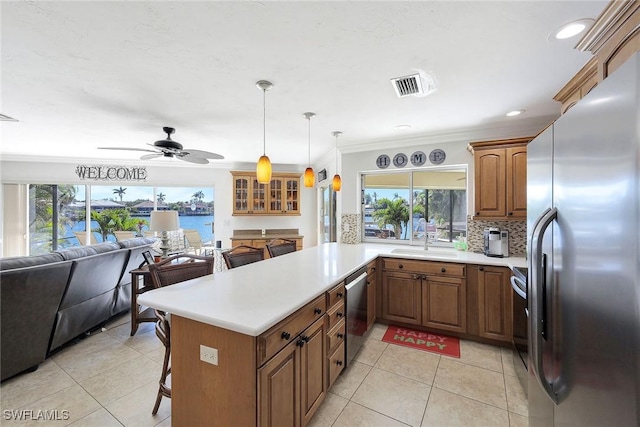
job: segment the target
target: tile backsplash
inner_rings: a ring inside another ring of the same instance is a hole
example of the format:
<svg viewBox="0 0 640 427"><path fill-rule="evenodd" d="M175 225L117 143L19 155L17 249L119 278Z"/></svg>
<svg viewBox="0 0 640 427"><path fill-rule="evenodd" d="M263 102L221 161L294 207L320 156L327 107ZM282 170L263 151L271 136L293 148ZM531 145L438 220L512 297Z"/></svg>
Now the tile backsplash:
<svg viewBox="0 0 640 427"><path fill-rule="evenodd" d="M509 231L509 250L510 256L525 256L526 250L526 221L502 221L472 220L470 215L467 217L468 235L467 241L468 243L468 251L473 252L482 252L484 243L483 240L483 232L486 227L496 227L500 229Z"/></svg>
<svg viewBox="0 0 640 427"><path fill-rule="evenodd" d="M362 237L361 238L362 218L362 214L342 214L341 219L341 243L354 244L361 243Z"/></svg>

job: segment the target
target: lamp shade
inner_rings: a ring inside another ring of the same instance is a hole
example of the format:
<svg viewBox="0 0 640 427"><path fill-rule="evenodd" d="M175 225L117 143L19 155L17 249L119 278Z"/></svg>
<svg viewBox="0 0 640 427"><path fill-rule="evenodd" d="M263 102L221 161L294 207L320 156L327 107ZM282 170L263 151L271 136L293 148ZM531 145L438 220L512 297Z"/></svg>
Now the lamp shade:
<svg viewBox="0 0 640 427"><path fill-rule="evenodd" d="M150 218L150 231L164 232L167 231L174 231L179 229L179 217L177 211L152 211Z"/></svg>
<svg viewBox="0 0 640 427"><path fill-rule="evenodd" d="M332 185L334 191L340 191L341 189L341 178L339 174L335 174L333 178Z"/></svg>
<svg viewBox="0 0 640 427"><path fill-rule="evenodd" d="M307 187L313 187L315 183L315 175L313 170L311 167L307 167L305 171L304 176L304 186Z"/></svg>
<svg viewBox="0 0 640 427"><path fill-rule="evenodd" d="M271 181L272 172L272 168L270 160L268 156L262 155L259 159L257 163L256 170L257 180L259 183L266 184Z"/></svg>

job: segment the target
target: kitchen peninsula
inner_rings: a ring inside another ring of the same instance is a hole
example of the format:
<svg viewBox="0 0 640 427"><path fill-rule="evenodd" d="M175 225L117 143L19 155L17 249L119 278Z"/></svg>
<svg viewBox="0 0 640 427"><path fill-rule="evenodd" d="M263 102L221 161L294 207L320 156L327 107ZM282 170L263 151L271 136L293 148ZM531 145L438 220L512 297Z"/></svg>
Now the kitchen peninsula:
<svg viewBox="0 0 640 427"><path fill-rule="evenodd" d="M297 252L145 293L139 298L142 304L172 313L172 420L174 425L231 425L242 426L289 425L305 425L321 403L330 385L331 362L342 368L342 360L327 360L328 351L333 347L328 336L332 315L340 312L343 281L349 274L381 257L451 264L502 266L526 266L524 258L490 258L480 254L451 251L451 255L434 250L431 256L416 255L407 250L395 252L400 246L373 244L346 245L333 243L316 246ZM217 350L217 365L201 361L201 345Z"/></svg>

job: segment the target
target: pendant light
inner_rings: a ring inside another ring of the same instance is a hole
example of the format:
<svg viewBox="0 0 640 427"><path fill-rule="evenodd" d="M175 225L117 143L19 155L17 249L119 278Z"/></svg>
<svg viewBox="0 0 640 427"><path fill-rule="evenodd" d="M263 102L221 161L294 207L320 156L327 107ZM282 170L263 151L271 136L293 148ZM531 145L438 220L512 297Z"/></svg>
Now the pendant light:
<svg viewBox="0 0 640 427"><path fill-rule="evenodd" d="M340 131L336 131L332 132L332 134L335 138L336 139L335 143L336 161L336 173L333 178L332 185L334 191L340 191L341 189L341 178L339 174L338 173L338 151L337 142L338 136L339 136L343 133Z"/></svg>
<svg viewBox="0 0 640 427"><path fill-rule="evenodd" d="M307 112L302 115L309 121L308 130L308 166L305 171L304 176L304 187L314 187L315 179L315 175L313 170L310 164L310 150L311 130L311 126L310 124L311 118L315 116L315 113Z"/></svg>
<svg viewBox="0 0 640 427"><path fill-rule="evenodd" d="M257 87L263 91L263 154L259 159L257 163L256 170L257 180L259 183L266 184L271 181L272 169L271 163L269 158L266 154L266 91L271 89L274 85L270 82L265 80L261 80L256 83Z"/></svg>

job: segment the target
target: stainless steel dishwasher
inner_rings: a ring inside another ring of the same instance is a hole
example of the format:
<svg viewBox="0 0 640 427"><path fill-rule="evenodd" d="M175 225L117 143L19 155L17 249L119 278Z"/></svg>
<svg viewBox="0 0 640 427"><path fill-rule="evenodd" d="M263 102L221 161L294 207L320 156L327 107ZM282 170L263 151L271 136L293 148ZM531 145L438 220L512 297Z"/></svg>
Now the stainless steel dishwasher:
<svg viewBox="0 0 640 427"><path fill-rule="evenodd" d="M346 366L348 367L355 356L363 344L368 327L367 322L367 271L366 266L351 274L345 279L346 297L346 341L345 345L346 349Z"/></svg>

